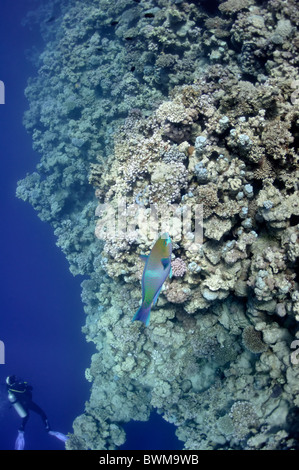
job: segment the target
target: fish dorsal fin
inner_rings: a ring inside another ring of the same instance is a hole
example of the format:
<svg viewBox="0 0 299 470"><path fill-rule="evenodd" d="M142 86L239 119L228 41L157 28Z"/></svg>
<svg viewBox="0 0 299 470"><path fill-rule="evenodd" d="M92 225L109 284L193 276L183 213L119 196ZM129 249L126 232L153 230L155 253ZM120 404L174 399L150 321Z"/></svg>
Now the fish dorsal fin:
<svg viewBox="0 0 299 470"><path fill-rule="evenodd" d="M145 262L147 261L148 257L148 255L145 255L141 254L140 257L141 260Z"/></svg>
<svg viewBox="0 0 299 470"><path fill-rule="evenodd" d="M168 267L170 262L169 258L162 258L161 261L164 268L164 270Z"/></svg>

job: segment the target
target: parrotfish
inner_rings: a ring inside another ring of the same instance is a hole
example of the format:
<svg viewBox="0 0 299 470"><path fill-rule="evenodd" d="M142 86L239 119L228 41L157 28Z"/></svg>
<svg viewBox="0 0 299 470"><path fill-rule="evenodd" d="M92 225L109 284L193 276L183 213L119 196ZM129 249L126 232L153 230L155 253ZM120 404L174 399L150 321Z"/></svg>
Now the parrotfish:
<svg viewBox="0 0 299 470"><path fill-rule="evenodd" d="M172 243L168 234L164 233L157 240L148 256L141 256L141 258L145 260L145 265L142 278L142 304L134 316L132 321L138 320L143 322L147 326L149 325L151 308L156 304L158 298L163 285L168 276L172 277L171 265Z"/></svg>

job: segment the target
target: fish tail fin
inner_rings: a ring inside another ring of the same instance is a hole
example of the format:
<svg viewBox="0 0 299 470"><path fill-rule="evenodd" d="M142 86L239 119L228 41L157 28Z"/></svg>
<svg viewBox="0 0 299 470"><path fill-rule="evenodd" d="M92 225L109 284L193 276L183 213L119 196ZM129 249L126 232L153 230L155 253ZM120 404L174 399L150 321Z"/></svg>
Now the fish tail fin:
<svg viewBox="0 0 299 470"><path fill-rule="evenodd" d="M141 305L141 306L136 313L133 318L132 321L136 321L137 320L142 322L147 326L149 325L150 319L151 305L148 307L144 307L144 305Z"/></svg>

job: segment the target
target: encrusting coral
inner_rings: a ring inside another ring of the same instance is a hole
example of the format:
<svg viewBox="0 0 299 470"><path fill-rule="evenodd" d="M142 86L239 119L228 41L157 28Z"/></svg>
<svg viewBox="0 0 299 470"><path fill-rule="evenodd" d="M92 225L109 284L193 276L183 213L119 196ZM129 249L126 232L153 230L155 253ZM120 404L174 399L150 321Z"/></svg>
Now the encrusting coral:
<svg viewBox="0 0 299 470"><path fill-rule="evenodd" d="M39 76L30 82L26 91L30 106L23 120L42 158L35 172L19 182L16 195L32 204L42 219L52 223L60 246L68 258L72 273L89 276L82 284L82 299L87 316L83 332L97 347L85 377L92 383L91 396L83 414L74 421L74 431L66 445L68 449L116 449L126 440L122 424L131 420L147 420L153 408L176 427L176 433L186 449L298 449L298 436L293 409L298 406L299 367L292 360L290 345L298 333L299 310L298 281L299 190L298 129L298 13L295 1L230 0L218 2L214 9L205 2L161 0L120 1L92 0L86 3L70 0L60 6L60 16L47 26L47 15L40 20L47 45L39 61ZM148 255L159 231L168 231L173 240L172 277L165 282L147 328L130 320L140 305L143 264L138 255Z"/></svg>
<svg viewBox="0 0 299 470"><path fill-rule="evenodd" d="M242 341L244 345L250 352L255 353L260 353L266 350L267 348L266 344L262 341L261 335L261 331L256 331L253 326L249 326L244 329L242 336Z"/></svg>

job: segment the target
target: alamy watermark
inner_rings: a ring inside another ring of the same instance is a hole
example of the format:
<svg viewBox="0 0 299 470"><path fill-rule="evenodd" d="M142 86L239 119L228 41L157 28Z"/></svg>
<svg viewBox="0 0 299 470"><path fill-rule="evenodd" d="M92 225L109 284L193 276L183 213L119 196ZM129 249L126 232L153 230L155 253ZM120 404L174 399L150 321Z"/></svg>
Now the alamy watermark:
<svg viewBox="0 0 299 470"><path fill-rule="evenodd" d="M292 93L290 98L291 102L293 105L298 104L299 100L299 80L297 79L298 80L293 80L291 83L291 87L294 91Z"/></svg>
<svg viewBox="0 0 299 470"><path fill-rule="evenodd" d="M299 364L299 340L294 340L291 344L291 349L295 349L296 350L291 353L291 363L295 365Z"/></svg>
<svg viewBox="0 0 299 470"><path fill-rule="evenodd" d="M1 365L5 364L5 347L4 342L0 340L0 365L3 364Z"/></svg>
<svg viewBox="0 0 299 470"><path fill-rule="evenodd" d="M183 241L186 248L191 251L199 251L203 243L203 209L202 204L185 205L169 204L150 204L148 208L135 203L133 204L127 204L126 197L118 199L117 208L108 203L99 204L96 210L96 214L99 218L96 228L96 234L97 238L104 240L122 241L126 240L130 242L136 241L139 243L150 243L156 240L160 234L167 232L174 243Z"/></svg>
<svg viewBox="0 0 299 470"><path fill-rule="evenodd" d="M0 104L5 104L5 87L4 82L0 80Z"/></svg>

